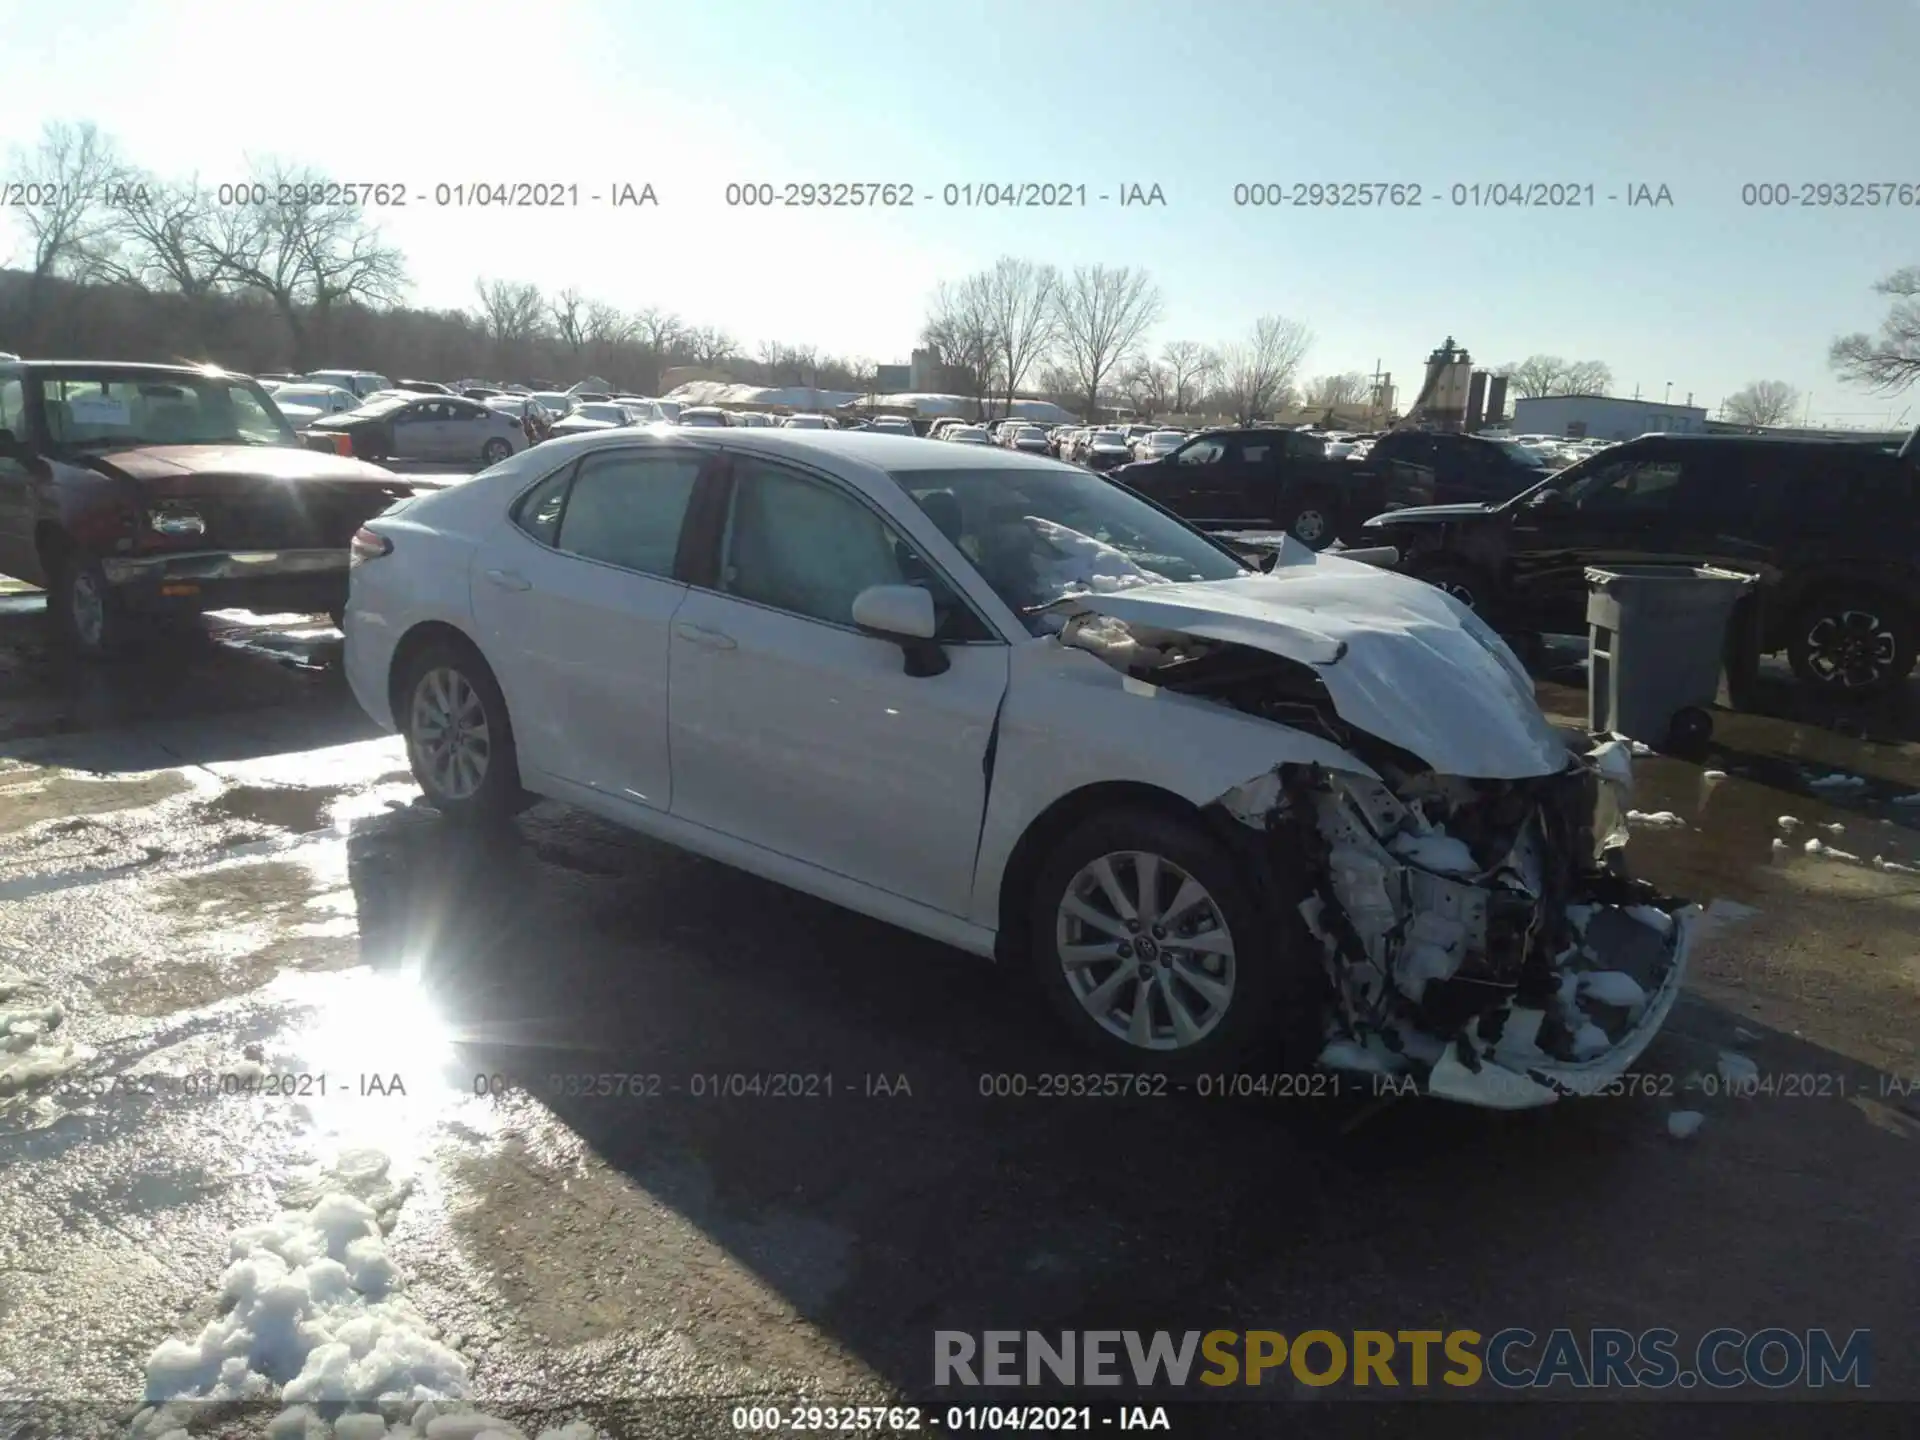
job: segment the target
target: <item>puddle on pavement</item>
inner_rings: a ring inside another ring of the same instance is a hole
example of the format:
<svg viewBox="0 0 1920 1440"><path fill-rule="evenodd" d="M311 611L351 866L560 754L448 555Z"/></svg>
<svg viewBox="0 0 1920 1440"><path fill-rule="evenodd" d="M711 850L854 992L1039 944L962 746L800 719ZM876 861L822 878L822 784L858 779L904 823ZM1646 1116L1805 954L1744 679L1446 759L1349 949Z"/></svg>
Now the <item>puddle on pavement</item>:
<svg viewBox="0 0 1920 1440"><path fill-rule="evenodd" d="M1920 874L1875 869L1875 857L1920 870L1920 837L1909 828L1805 794L1790 793L1736 774L1710 780L1703 767L1660 755L1635 759L1634 809L1643 813L1672 812L1686 823L1674 829L1632 825L1628 858L1631 871L1666 890L1704 902L1724 898L1757 908L1761 914L1725 928L1702 945L1689 974L1689 987L1736 1011L1893 1074L1920 1071L1920 989L1914 963L1920 929ZM1812 839L1826 848L1810 855L1804 847Z"/></svg>
<svg viewBox="0 0 1920 1440"><path fill-rule="evenodd" d="M95 1002L112 1013L143 1015L174 1014L254 991L286 971L337 971L362 964L353 894L345 885L329 888L328 878L313 866L285 859L233 865L165 880L152 887L152 910L173 922L175 934L147 954L115 957L104 963L93 993Z"/></svg>
<svg viewBox="0 0 1920 1440"><path fill-rule="evenodd" d="M208 801L205 808L211 815L266 825L298 833L311 833L328 827L327 813L330 806L343 792L341 787L236 785Z"/></svg>
<svg viewBox="0 0 1920 1440"><path fill-rule="evenodd" d="M853 1246L851 1234L817 1219L769 1214L744 1223L717 1210L711 1183L696 1159L659 1159L641 1179L612 1169L591 1153L570 1159L538 1158L516 1136L490 1154L459 1153L446 1162L454 1232L470 1263L485 1274L504 1311L547 1346L577 1346L667 1327L684 1333L711 1363L752 1362L758 1367L813 1372L823 1390L861 1375L806 1323L824 1310L843 1281Z"/></svg>
<svg viewBox="0 0 1920 1440"><path fill-rule="evenodd" d="M0 771L0 833L13 833L47 820L64 819L151 806L192 789L189 778L176 771L160 771L141 775L102 778L30 765L10 764Z"/></svg>

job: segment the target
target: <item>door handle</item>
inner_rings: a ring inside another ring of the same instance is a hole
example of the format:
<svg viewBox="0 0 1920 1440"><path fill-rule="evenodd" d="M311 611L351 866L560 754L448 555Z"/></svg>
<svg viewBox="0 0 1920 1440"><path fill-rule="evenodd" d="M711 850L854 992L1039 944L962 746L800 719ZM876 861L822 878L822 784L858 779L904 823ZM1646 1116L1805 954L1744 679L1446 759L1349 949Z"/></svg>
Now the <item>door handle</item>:
<svg viewBox="0 0 1920 1440"><path fill-rule="evenodd" d="M675 625L675 632L683 639L710 649L727 650L737 648L737 642L731 637L720 632L686 622L682 622Z"/></svg>
<svg viewBox="0 0 1920 1440"><path fill-rule="evenodd" d="M510 591L523 592L532 589L532 583L517 572L498 569L490 569L485 572L485 578L499 588Z"/></svg>

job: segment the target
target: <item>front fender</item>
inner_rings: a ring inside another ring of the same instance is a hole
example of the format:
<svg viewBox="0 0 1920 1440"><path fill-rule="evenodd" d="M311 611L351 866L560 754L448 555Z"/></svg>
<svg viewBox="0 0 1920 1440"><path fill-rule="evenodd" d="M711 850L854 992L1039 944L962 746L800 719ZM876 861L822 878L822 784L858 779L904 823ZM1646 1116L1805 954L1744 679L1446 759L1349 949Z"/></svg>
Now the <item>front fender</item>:
<svg viewBox="0 0 1920 1440"><path fill-rule="evenodd" d="M1014 647L984 819L969 918L986 929L998 929L1001 883L1016 844L1036 819L1061 798L1097 783L1130 782L1165 790L1201 808L1283 764L1317 764L1331 770L1379 778L1363 761L1326 739L1128 677L1093 655L1045 636Z"/></svg>

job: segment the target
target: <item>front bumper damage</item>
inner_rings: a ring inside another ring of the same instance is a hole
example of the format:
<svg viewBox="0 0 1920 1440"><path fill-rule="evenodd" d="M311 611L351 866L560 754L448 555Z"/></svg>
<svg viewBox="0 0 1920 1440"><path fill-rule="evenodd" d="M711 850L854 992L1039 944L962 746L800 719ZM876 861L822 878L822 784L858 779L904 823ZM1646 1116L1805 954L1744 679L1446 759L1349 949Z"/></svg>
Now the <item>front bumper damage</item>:
<svg viewBox="0 0 1920 1440"><path fill-rule="evenodd" d="M1221 798L1230 814L1273 835L1306 876L1298 908L1330 982L1332 998L1321 1062L1332 1068L1394 1078L1436 1096L1490 1108L1523 1109L1608 1090L1631 1067L1659 1031L1677 997L1701 911L1624 874L1620 853L1630 764L1627 742L1606 738L1576 754L1558 775L1511 781L1468 780L1385 768L1383 780L1296 765Z"/></svg>

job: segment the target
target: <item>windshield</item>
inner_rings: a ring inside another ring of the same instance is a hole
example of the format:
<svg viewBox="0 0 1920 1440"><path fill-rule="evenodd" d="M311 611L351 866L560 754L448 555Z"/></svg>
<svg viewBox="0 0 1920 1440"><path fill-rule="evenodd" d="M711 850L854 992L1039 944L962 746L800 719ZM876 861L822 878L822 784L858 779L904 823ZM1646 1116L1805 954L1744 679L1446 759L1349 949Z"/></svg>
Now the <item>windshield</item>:
<svg viewBox="0 0 1920 1440"><path fill-rule="evenodd" d="M1102 593L1158 583L1223 579L1246 573L1243 564L1192 529L1116 485L1074 468L1049 467L897 471L894 479L973 562L994 591L1039 634L1052 628L1038 610L1072 594Z"/></svg>
<svg viewBox="0 0 1920 1440"><path fill-rule="evenodd" d="M300 446L301 441L264 389L250 379L211 372L171 374L109 366L64 369L41 378L44 429L55 446L101 448L144 445L233 444Z"/></svg>
<svg viewBox="0 0 1920 1440"><path fill-rule="evenodd" d="M1044 442L1046 438L1045 432L1035 427L1021 427L1016 433L1016 439L1029 441Z"/></svg>
<svg viewBox="0 0 1920 1440"><path fill-rule="evenodd" d="M1122 433L1114 431L1101 431L1094 434L1092 444L1125 444L1125 438Z"/></svg>

